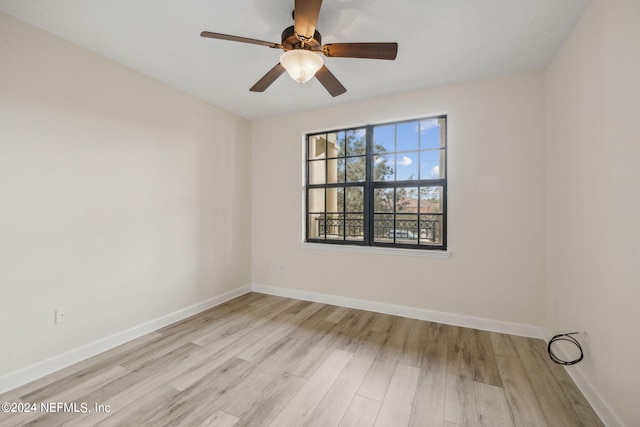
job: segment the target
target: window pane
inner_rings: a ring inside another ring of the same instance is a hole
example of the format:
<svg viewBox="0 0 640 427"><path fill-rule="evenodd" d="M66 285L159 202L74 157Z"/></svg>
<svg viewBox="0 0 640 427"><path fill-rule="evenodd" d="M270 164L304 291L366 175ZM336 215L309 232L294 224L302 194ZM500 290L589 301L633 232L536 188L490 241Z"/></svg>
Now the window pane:
<svg viewBox="0 0 640 427"><path fill-rule="evenodd" d="M350 212L355 213L364 212L364 191L362 187L346 187L346 212Z"/></svg>
<svg viewBox="0 0 640 427"><path fill-rule="evenodd" d="M445 148L444 119L425 119L420 122L420 148L422 149Z"/></svg>
<svg viewBox="0 0 640 427"><path fill-rule="evenodd" d="M309 212L325 212L325 189L312 189L307 193L309 193L308 200L308 206Z"/></svg>
<svg viewBox="0 0 640 427"><path fill-rule="evenodd" d="M410 151L419 150L419 122L415 121L415 122L402 123L397 125L397 140L396 151Z"/></svg>
<svg viewBox="0 0 640 427"><path fill-rule="evenodd" d="M326 184L325 177L325 160L319 161L310 161L308 164L309 184Z"/></svg>
<svg viewBox="0 0 640 427"><path fill-rule="evenodd" d="M395 237L395 241L398 243L409 244L418 244L418 215L400 214L396 216L394 232L388 237Z"/></svg>
<svg viewBox="0 0 640 427"><path fill-rule="evenodd" d="M326 212L328 213L343 212L344 206L344 188L327 188L326 191Z"/></svg>
<svg viewBox="0 0 640 427"><path fill-rule="evenodd" d="M309 136L308 151L308 156L309 160L319 159L326 158L326 135L322 134L322 135Z"/></svg>
<svg viewBox="0 0 640 427"><path fill-rule="evenodd" d="M442 240L443 218L441 215L420 215L420 244L425 245L442 245Z"/></svg>
<svg viewBox="0 0 640 427"><path fill-rule="evenodd" d="M357 129L355 130L351 130L346 132L346 138L347 156L364 156L366 153L366 129Z"/></svg>
<svg viewBox="0 0 640 427"><path fill-rule="evenodd" d="M377 126L373 128L373 139L374 143L373 152L376 153L386 153L395 151L395 125L385 125L381 126Z"/></svg>
<svg viewBox="0 0 640 427"><path fill-rule="evenodd" d="M396 180L413 180L418 179L418 152L410 152L408 153L400 153L396 154Z"/></svg>
<svg viewBox="0 0 640 427"><path fill-rule="evenodd" d="M330 215L327 215L326 222L326 239L343 240L344 238L344 214L334 214Z"/></svg>
<svg viewBox="0 0 640 427"><path fill-rule="evenodd" d="M309 214L308 217L308 224L307 226L308 238L316 238L314 239L320 238L325 239L325 218L324 214Z"/></svg>
<svg viewBox="0 0 640 427"><path fill-rule="evenodd" d="M394 181L394 156L388 154L386 155L374 155L373 158L374 177L374 181Z"/></svg>
<svg viewBox="0 0 640 427"><path fill-rule="evenodd" d="M445 177L445 150L429 150L427 151L422 151L420 155L420 179L441 179Z"/></svg>
<svg viewBox="0 0 640 427"><path fill-rule="evenodd" d="M345 155L344 136L344 132L338 132L336 133L330 133L327 135L328 141L328 157L344 157Z"/></svg>
<svg viewBox="0 0 640 427"><path fill-rule="evenodd" d="M389 243L393 243L394 227L394 214L374 214L374 241L379 242Z"/></svg>
<svg viewBox="0 0 640 427"><path fill-rule="evenodd" d="M347 240L361 241L364 240L364 215L360 214L346 214L345 231L345 235Z"/></svg>
<svg viewBox="0 0 640 427"><path fill-rule="evenodd" d="M345 178L345 159L331 159L327 161L327 183L337 183L344 182Z"/></svg>
<svg viewBox="0 0 640 427"><path fill-rule="evenodd" d="M346 158L346 174L347 182L361 182L365 181L366 175L366 157L360 156L361 157Z"/></svg>
<svg viewBox="0 0 640 427"><path fill-rule="evenodd" d="M422 187L420 190L420 213L443 213L443 187Z"/></svg>
<svg viewBox="0 0 640 427"><path fill-rule="evenodd" d="M394 209L394 189L374 189L374 212L379 213L383 213L387 212L392 213Z"/></svg>
<svg viewBox="0 0 640 427"><path fill-rule="evenodd" d="M396 188L396 212L408 212L417 213L418 209L418 189L414 187L409 188Z"/></svg>

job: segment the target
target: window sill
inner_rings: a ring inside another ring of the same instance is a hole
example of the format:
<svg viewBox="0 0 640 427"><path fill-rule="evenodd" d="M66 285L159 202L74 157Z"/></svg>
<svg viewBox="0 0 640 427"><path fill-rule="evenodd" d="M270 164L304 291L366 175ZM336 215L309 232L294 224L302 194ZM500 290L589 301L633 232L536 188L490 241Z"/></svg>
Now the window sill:
<svg viewBox="0 0 640 427"><path fill-rule="evenodd" d="M369 246L345 245L314 243L303 242L300 246L304 249L316 250L332 252L366 253L371 254L406 256L427 258L442 259L449 259L452 253L453 252L440 250L426 250L393 248L389 248Z"/></svg>

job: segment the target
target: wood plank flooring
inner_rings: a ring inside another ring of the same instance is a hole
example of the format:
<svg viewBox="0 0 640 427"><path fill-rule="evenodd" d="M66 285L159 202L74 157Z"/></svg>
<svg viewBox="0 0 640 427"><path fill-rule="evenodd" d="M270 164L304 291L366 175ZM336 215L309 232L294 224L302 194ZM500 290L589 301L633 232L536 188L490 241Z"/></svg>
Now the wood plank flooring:
<svg viewBox="0 0 640 427"><path fill-rule="evenodd" d="M544 341L464 328L286 298L250 293L0 396L0 402L37 404L30 412L16 413L0 412L0 426L14 426L242 426L341 426L493 426L599 426L603 425L563 368L549 361Z"/></svg>

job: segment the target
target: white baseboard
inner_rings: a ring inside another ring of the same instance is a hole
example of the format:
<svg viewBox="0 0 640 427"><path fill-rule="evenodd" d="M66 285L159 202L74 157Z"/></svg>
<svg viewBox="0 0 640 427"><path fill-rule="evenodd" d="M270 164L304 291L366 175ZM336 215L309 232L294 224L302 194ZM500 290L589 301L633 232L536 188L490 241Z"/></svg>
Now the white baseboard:
<svg viewBox="0 0 640 427"><path fill-rule="evenodd" d="M564 366L568 374L582 393L593 409L607 427L624 427L624 424L611 409L611 408L597 391L584 373L579 364ZM567 360L572 359L561 346L555 346L553 350L560 358ZM554 335L546 329L545 341L549 342Z"/></svg>
<svg viewBox="0 0 640 427"><path fill-rule="evenodd" d="M371 301L292 289L269 286L257 284L253 284L250 289L255 292L315 302L382 313L452 325L508 334L543 339L547 337L547 332L543 327L463 315L441 312L418 308Z"/></svg>
<svg viewBox="0 0 640 427"><path fill-rule="evenodd" d="M251 287L247 285L174 312L142 324L95 341L11 373L0 378L0 394L11 390L64 368L116 347L151 332L221 304L251 291Z"/></svg>

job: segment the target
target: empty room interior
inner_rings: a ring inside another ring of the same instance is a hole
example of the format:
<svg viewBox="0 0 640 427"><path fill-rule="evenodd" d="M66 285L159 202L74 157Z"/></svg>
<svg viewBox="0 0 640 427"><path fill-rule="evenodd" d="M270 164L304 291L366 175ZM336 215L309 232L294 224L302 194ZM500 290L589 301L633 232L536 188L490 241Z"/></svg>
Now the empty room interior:
<svg viewBox="0 0 640 427"><path fill-rule="evenodd" d="M298 0L220 2L0 0L0 425L427 426L640 426L640 338L640 53L640 0L427 0L372 1ZM567 339L547 345L559 333Z"/></svg>

